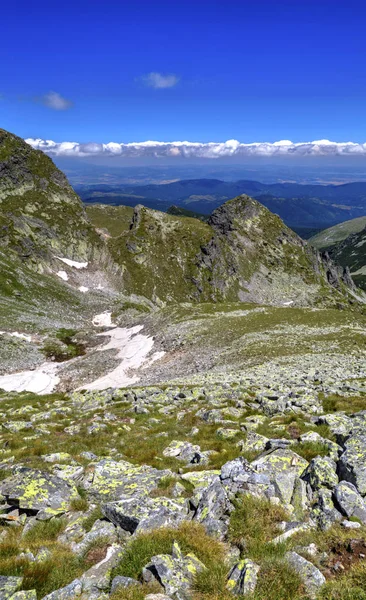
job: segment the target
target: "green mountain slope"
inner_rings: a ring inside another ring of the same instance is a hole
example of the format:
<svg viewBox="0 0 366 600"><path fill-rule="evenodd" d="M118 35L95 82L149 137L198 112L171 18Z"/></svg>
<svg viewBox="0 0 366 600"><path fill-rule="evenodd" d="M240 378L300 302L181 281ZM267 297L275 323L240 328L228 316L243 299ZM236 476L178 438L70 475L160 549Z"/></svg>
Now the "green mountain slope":
<svg viewBox="0 0 366 600"><path fill-rule="evenodd" d="M99 237L87 218L83 204L71 187L63 173L58 170L50 158L40 151L35 151L19 137L0 129L0 240L1 246L13 251L33 269L43 272L56 255L79 261L89 260L100 246Z"/></svg>
<svg viewBox="0 0 366 600"><path fill-rule="evenodd" d="M246 196L239 196L214 211L207 224L195 219L169 215L140 206L136 207L130 229L119 236L109 240L109 249L114 259L122 268L123 288L126 293L134 293L159 302L171 302L194 301L198 302L245 301L280 305L286 303L302 306L320 302L331 303L345 300L346 285L350 282L346 273L323 261L320 255L303 241L276 216L258 202Z"/></svg>
<svg viewBox="0 0 366 600"><path fill-rule="evenodd" d="M312 237L307 241L319 250L328 248L333 245L346 239L349 235L360 232L366 225L366 216L365 216L349 220L322 231Z"/></svg>

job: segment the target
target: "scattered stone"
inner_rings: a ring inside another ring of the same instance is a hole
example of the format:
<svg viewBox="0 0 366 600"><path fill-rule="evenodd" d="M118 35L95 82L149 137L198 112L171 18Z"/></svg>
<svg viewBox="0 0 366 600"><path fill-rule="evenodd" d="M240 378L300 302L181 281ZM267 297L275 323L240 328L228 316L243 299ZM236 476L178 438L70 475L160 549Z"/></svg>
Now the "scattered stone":
<svg viewBox="0 0 366 600"><path fill-rule="evenodd" d="M295 552L287 552L285 556L288 563L298 574L303 581L306 592L310 598L314 598L315 599L320 587L326 582L325 578L321 572L310 562Z"/></svg>

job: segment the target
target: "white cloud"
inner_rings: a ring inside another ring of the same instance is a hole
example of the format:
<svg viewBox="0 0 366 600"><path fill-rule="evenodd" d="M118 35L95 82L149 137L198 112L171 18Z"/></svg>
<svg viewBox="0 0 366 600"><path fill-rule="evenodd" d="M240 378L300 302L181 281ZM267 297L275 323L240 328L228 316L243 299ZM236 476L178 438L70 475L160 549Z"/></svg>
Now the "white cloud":
<svg viewBox="0 0 366 600"><path fill-rule="evenodd" d="M62 96L57 92L51 91L44 95L41 99L42 103L49 108L60 111L67 110L72 106L72 102Z"/></svg>
<svg viewBox="0 0 366 600"><path fill-rule="evenodd" d="M156 72L152 72L140 78L147 85L156 89L161 89L173 87L179 82L179 77L173 74L163 74Z"/></svg>
<svg viewBox="0 0 366 600"><path fill-rule="evenodd" d="M88 156L95 155L131 157L162 157L202 158L215 159L223 157L262 156L266 157L277 156L317 156L366 155L366 143L342 142L334 142L327 140L318 140L310 142L303 142L293 143L287 139L272 143L259 142L246 144L233 139L225 142L210 142L206 143L182 141L168 142L151 141L131 143L120 143L114 142L104 143L93 143L81 144L77 142L55 142L51 140L35 139L29 139L25 140L33 147L42 150L52 156Z"/></svg>

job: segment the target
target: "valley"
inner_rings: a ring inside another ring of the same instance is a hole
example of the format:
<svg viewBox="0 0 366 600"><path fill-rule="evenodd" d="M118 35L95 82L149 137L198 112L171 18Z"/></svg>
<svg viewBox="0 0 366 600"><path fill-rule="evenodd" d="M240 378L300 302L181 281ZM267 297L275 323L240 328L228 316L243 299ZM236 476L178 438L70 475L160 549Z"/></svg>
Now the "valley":
<svg viewBox="0 0 366 600"><path fill-rule="evenodd" d="M362 600L366 581L366 435L365 294L356 275L364 267L352 260L354 249L362 249L363 221L341 226L305 242L239 181L230 197L168 203L178 205L167 213L146 204L140 188L132 188L139 201L132 206L90 203L85 206L50 158L10 133L0 129L0 598L7 600L145 600ZM192 182L175 183L176 189L186 186L192 196ZM210 216L198 214L204 202ZM152 200L159 186L149 185ZM331 214L336 223L344 208ZM314 203L329 208L324 197ZM269 183L260 193L274 192ZM338 202L346 207L341 191Z"/></svg>

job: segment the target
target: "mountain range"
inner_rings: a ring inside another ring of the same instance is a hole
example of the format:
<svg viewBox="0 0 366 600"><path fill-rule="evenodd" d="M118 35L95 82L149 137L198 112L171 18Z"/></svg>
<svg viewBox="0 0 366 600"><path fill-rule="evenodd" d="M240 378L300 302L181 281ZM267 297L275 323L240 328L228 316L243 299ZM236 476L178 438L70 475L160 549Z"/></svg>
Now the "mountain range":
<svg viewBox="0 0 366 600"><path fill-rule="evenodd" d="M301 238L260 201L240 192L205 216L178 205L164 212L139 204L131 206L83 203L51 159L13 134L0 129L0 498L0 597L9 600L207 600L252 597L258 600L359 600L362 596L366 527L365 360L366 294L353 283L348 266L338 266L329 256ZM353 223L331 237L341 244L365 231ZM352 252L363 247L363 239L356 237Z"/></svg>
<svg viewBox="0 0 366 600"><path fill-rule="evenodd" d="M279 183L269 184L246 180L231 182L214 179L192 179L161 184L139 185L113 185L103 184L91 185L79 184L74 187L85 203L99 203L134 206L139 202L150 208L165 211L172 205L185 208L198 213L209 214L216 208L226 201L241 194L246 194L256 199L273 212L277 213L290 228L312 228L323 229L346 220L363 216L366 211L366 182L358 182L339 185L305 185L294 183Z"/></svg>

